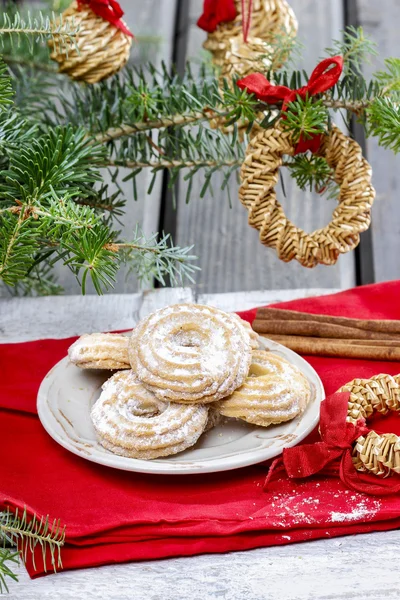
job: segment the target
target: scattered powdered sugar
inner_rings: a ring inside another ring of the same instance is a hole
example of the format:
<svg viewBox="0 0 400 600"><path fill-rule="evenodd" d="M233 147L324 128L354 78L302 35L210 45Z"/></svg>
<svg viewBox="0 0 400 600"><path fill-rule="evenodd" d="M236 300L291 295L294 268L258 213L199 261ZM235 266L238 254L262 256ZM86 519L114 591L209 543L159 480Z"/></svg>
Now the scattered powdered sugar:
<svg viewBox="0 0 400 600"><path fill-rule="evenodd" d="M369 500L367 504L366 499L362 499L357 502L357 505L352 508L350 512L332 512L330 516L330 522L343 522L364 520L373 518L380 508L382 503L378 500ZM355 498L355 495L350 498Z"/></svg>
<svg viewBox="0 0 400 600"><path fill-rule="evenodd" d="M343 490L341 482L330 480L327 488L324 484L316 484L315 493L303 493L309 489L309 484L299 484L296 488L290 491L276 492L270 499L269 506L265 514L265 518L271 521L275 527L281 527L285 529L297 526L319 526L324 525L357 522L371 521L381 508L381 501L357 492L349 492L349 490Z"/></svg>

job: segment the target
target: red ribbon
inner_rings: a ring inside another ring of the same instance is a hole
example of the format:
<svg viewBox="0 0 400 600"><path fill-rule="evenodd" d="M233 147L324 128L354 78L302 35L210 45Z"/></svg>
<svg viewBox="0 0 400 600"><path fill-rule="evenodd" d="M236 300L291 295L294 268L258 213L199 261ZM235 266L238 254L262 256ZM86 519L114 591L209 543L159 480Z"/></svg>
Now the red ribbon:
<svg viewBox="0 0 400 600"><path fill-rule="evenodd" d="M253 0L248 0L247 12L246 9L246 0L241 0L242 10L242 19L243 37L244 43L247 43L248 35L250 30L251 22L252 9L253 5Z"/></svg>
<svg viewBox="0 0 400 600"><path fill-rule="evenodd" d="M214 32L220 23L233 21L237 17L237 12L234 0L204 0L203 13L197 21L198 26L209 33Z"/></svg>
<svg viewBox="0 0 400 600"><path fill-rule="evenodd" d="M365 436L369 431L362 419L355 425L346 421L350 392L344 393L336 393L326 398L321 404L319 429L322 442L311 444L306 444L283 450L283 457L272 464L265 483L264 489L268 486L273 474L280 470L285 470L288 477L292 479L309 477L318 473L333 475L338 475L346 486L356 491L373 495L389 495L400 491L400 478L395 475L384 479L378 478L376 475L358 472L353 465L352 456L352 449L354 441L361 435Z"/></svg>
<svg viewBox="0 0 400 600"><path fill-rule="evenodd" d="M319 63L312 73L307 85L293 90L285 86L271 84L265 76L260 73L253 73L238 81L237 84L241 90L245 90L256 95L259 100L268 104L276 104L283 103L282 108L283 113L287 111L288 104L293 101L299 96L304 99L308 96L312 96L327 91L338 81L343 69L343 56L336 56L334 57L325 59ZM302 135L295 149L295 154L310 150L315 153L319 150L322 139L322 135L316 135L306 140Z"/></svg>
<svg viewBox="0 0 400 600"><path fill-rule="evenodd" d="M119 3L115 0L77 0L78 4L78 9L81 10L86 4L96 15L101 17L109 22L129 36L133 38L133 35L121 19L124 13Z"/></svg>

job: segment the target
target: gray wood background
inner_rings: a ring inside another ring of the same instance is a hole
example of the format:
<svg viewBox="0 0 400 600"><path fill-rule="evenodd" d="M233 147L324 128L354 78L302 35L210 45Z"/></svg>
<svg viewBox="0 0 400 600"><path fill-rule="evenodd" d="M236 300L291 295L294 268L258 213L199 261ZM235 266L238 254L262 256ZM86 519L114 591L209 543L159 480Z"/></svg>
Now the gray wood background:
<svg viewBox="0 0 400 600"><path fill-rule="evenodd" d="M233 207L229 209L228 194L219 190L218 177L213 180L214 195L209 194L203 199L199 198L203 177L199 174L193 187L191 202L185 205L185 184L181 179L179 187L175 242L180 245L194 245L201 269L196 278L196 293L207 293L270 289L308 288L348 288L356 283L355 253L350 253L341 257L335 267L319 266L309 271L294 262L287 264L279 261L272 250L262 247L258 240L258 232L248 227L246 211L237 198L237 184L230 184ZM368 157L373 167L377 198L373 211L372 237L375 273L377 281L400 278L400 261L396 260L400 250L400 206L397 196L400 179L400 158L378 147L374 139L367 143ZM156 39L155 43L137 44L133 51L131 60L137 64L145 60L170 62L173 50L177 0L120 0L130 27L140 39L149 36ZM299 39L304 44L303 57L298 64L310 73L333 38L339 38L344 25L343 0L289 0L299 20ZM396 24L400 22L400 0L357 0L360 22L379 46L381 56L365 69L370 74L381 66L385 56L399 56L400 43ZM134 202L131 183L124 186L128 209L124 218L124 233L128 237L136 222L140 222L147 235L158 230L161 201L161 177L150 196L146 194L151 173L141 172L138 184L139 200ZM336 202L297 190L287 175L285 179L287 198L280 197L290 218L307 230L311 231L329 222ZM187 58L199 58L205 33L196 27L196 21L202 10L203 0L181 0L189 3L189 28L187 34ZM124 293L138 291L137 279L123 271L119 275L115 291ZM79 286L65 268L58 268L59 279L68 294L79 293Z"/></svg>

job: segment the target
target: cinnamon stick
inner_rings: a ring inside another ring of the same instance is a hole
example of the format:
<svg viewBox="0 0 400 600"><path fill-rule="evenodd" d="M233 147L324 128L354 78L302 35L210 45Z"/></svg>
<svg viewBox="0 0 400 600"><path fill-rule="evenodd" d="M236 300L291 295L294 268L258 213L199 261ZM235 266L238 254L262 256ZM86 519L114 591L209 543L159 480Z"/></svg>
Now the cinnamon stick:
<svg viewBox="0 0 400 600"><path fill-rule="evenodd" d="M388 333L341 325L336 323L310 320L303 320L299 318L295 320L283 319L261 319L257 317L253 323L253 329L258 333L281 335L294 335L327 338L352 339L379 340L389 340L398 341L400 347L400 333Z"/></svg>
<svg viewBox="0 0 400 600"><path fill-rule="evenodd" d="M352 340L311 337L269 334L261 336L278 342L294 351L304 355L314 355L336 357L389 361L400 361L400 345L392 340L387 341L381 340L376 341L370 340Z"/></svg>
<svg viewBox="0 0 400 600"><path fill-rule="evenodd" d="M400 320L375 320L357 319L342 317L306 313L298 311L264 307L258 309L257 313L256 320L289 320L312 321L323 323L328 323L348 327L371 331L393 334L400 334Z"/></svg>

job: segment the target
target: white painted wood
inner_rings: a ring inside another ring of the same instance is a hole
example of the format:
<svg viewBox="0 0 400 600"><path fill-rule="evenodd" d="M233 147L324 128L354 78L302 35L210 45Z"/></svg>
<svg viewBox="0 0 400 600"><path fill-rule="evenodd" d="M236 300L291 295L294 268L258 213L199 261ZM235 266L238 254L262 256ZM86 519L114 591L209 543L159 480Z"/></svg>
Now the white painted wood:
<svg viewBox="0 0 400 600"><path fill-rule="evenodd" d="M11 593L10 600L220 600L394 600L399 598L400 572L397 567L400 532L395 531L332 539L218 555L210 555L118 565L62 573L31 581L23 568L19 569L20 582L10 584Z"/></svg>
<svg viewBox="0 0 400 600"><path fill-rule="evenodd" d="M341 290L323 288L325 289L315 288L298 289L263 291L235 292L228 294L224 293L218 294L200 294L197 298L197 303L202 304L211 305L226 311L244 311L256 307L279 302L283 302L295 299L330 294Z"/></svg>
<svg viewBox="0 0 400 600"><path fill-rule="evenodd" d="M191 288L168 288L147 291L141 294L115 294L104 296L77 296L33 298L0 299L0 342L14 342L45 338L59 338L93 332L128 329L136 324L140 318L159 308L176 303L195 302L212 305L227 311L245 310L259 306L298 298L331 293L338 290L326 289L308 289L238 292L231 294L209 294L196 297Z"/></svg>
<svg viewBox="0 0 400 600"><path fill-rule="evenodd" d="M170 288L150 291L139 294L116 294L105 296L75 296L59 297L0 299L0 342L15 342L46 338L59 338L101 331L115 331L134 327L140 318L153 311L170 304L189 302L195 301L192 291L188 288ZM20 318L23 314L23 324Z"/></svg>

